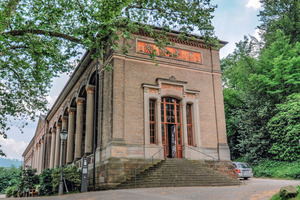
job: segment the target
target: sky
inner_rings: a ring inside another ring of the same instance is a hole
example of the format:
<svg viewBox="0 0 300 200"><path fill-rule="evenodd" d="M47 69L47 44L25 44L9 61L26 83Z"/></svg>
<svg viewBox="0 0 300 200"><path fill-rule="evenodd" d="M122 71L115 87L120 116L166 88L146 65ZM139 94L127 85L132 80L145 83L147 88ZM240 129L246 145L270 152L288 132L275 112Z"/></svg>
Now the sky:
<svg viewBox="0 0 300 200"><path fill-rule="evenodd" d="M221 49L219 57L224 58L234 50L235 44L243 39L245 35L259 36L256 28L259 24L259 19L257 16L261 7L259 0L211 0L211 4L217 4L218 6L214 13L213 25L215 28L215 35L221 40L229 42L226 46ZM34 136L38 120L34 120L36 122L28 121L28 126L22 130L24 131L23 135L16 126L18 122L11 126L11 130L7 132L8 138L4 140L0 135L0 148L6 153L8 158L15 159L22 159L22 154L33 137ZM60 77L53 80L53 85L47 98L49 103L48 108L52 106L70 76L64 74Z"/></svg>

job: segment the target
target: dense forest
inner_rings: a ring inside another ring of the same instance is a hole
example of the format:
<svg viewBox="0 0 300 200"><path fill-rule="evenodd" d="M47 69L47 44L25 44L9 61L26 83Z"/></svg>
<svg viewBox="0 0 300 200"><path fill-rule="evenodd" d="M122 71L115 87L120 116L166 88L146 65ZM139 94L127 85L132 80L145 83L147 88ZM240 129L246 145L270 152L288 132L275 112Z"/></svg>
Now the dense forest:
<svg viewBox="0 0 300 200"><path fill-rule="evenodd" d="M221 66L223 73L223 79L224 97L228 142L230 147L232 160L240 159L256 165L265 160L279 162L299 162L300 158L300 40L300 1L294 0L261 0L262 8L258 16L261 22L259 29L261 38L255 38L252 36L245 36L244 40L237 43L235 51L221 61ZM300 170L298 166L298 174L300 179Z"/></svg>

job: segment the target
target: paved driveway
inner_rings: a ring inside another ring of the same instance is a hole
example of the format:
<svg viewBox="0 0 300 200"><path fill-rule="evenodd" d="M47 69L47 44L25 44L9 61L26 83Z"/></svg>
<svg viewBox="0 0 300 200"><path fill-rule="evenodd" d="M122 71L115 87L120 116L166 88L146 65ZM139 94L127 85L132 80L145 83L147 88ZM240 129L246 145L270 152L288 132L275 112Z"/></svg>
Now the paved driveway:
<svg viewBox="0 0 300 200"><path fill-rule="evenodd" d="M123 200L267 200L277 192L278 192L281 187L289 185L300 185L300 181L283 180L265 179L261 179L253 178L243 182L243 184L239 186L217 187L182 187L160 188L135 189L113 190L96 192L92 192L59 196L51 197L36 197L32 199L53 200L64 200L68 199L77 200ZM22 198L25 199L30 199L28 198Z"/></svg>

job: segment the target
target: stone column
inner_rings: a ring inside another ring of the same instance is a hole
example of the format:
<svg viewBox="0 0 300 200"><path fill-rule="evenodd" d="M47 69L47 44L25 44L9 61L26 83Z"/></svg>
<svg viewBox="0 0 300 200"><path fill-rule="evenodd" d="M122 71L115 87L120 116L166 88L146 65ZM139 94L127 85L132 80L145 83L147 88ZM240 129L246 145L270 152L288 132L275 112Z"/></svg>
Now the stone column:
<svg viewBox="0 0 300 200"><path fill-rule="evenodd" d="M41 149L41 145L39 142L39 144L38 147L39 145L38 150L38 164L37 162L38 173L42 172L41 171L41 161L42 163L41 156L42 152Z"/></svg>
<svg viewBox="0 0 300 200"><path fill-rule="evenodd" d="M33 156L32 169L36 168L35 167L35 157L36 151L36 147L34 147L33 152Z"/></svg>
<svg viewBox="0 0 300 200"><path fill-rule="evenodd" d="M68 113L69 111L68 122L68 129L67 146L67 156L66 161L68 164L73 162L74 156L74 151L73 147L74 141L74 136L75 114L75 108L69 108Z"/></svg>
<svg viewBox="0 0 300 200"><path fill-rule="evenodd" d="M93 148L93 138L94 120L94 93L95 87L93 86L89 86L87 89L87 100L86 119L86 123L85 142L85 153L86 155L92 153L93 151L92 146Z"/></svg>
<svg viewBox="0 0 300 200"><path fill-rule="evenodd" d="M183 142L184 146L187 146L188 144L187 126L186 111L186 103L184 102L183 101L181 106L182 110L182 124L183 130L182 128L183 132Z"/></svg>
<svg viewBox="0 0 300 200"><path fill-rule="evenodd" d="M44 148L43 150L44 146L44 143L43 145L44 141L42 139L41 141L40 156L40 160L39 164L40 162L39 167L40 165L39 170L40 168L40 174L43 170L43 160L46 159L42 156L44 156Z"/></svg>
<svg viewBox="0 0 300 200"><path fill-rule="evenodd" d="M158 139L157 141L159 146L162 146L162 132L161 117L161 100L157 100L156 103L156 114L155 118L156 116L157 130L157 139Z"/></svg>
<svg viewBox="0 0 300 200"><path fill-rule="evenodd" d="M37 148L36 161L36 165L37 173L39 173L39 161L40 149L40 145L38 142Z"/></svg>
<svg viewBox="0 0 300 200"><path fill-rule="evenodd" d="M78 98L77 101L76 119L76 130L75 147L75 159L80 159L82 157L81 153L82 143L83 125L83 114L84 98Z"/></svg>
<svg viewBox="0 0 300 200"><path fill-rule="evenodd" d="M63 164L64 166L66 159L66 155L67 143L65 140L64 149L62 149L62 142L61 145L60 149L61 149L60 153L60 157L59 162L60 162L60 166ZM62 130L67 130L67 126L68 118L67 116L62 116ZM64 156L63 162L62 164L61 162L61 158L63 152Z"/></svg>
<svg viewBox="0 0 300 200"><path fill-rule="evenodd" d="M54 163L55 153L55 149L56 133L56 129L52 128L51 144L50 160L50 164L49 166L50 170L52 168L54 168Z"/></svg>
<svg viewBox="0 0 300 200"><path fill-rule="evenodd" d="M60 162L60 148L61 150L60 146L61 141L60 137L61 127L62 126L61 123L57 123L56 131L56 135L55 150L55 157L54 168L58 166L59 166Z"/></svg>
<svg viewBox="0 0 300 200"><path fill-rule="evenodd" d="M36 151L35 165L35 167L37 170L38 172L38 165L39 159L38 161L39 155L39 144L37 144Z"/></svg>

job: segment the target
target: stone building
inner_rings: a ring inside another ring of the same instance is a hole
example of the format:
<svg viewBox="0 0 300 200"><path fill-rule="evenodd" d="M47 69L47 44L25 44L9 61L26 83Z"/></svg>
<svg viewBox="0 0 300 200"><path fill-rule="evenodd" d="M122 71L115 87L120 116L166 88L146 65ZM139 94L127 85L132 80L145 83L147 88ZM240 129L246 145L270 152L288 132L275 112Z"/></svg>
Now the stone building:
<svg viewBox="0 0 300 200"><path fill-rule="evenodd" d="M219 55L219 50L215 48L207 48L202 39L188 40L184 41L177 38L178 32L168 33L169 40L175 45L167 47L163 52L155 46L154 39L146 33L133 34L133 39L129 41L132 47L126 55L119 50L107 51L103 61L96 61L91 58L92 52L86 52L82 59L65 86L51 109L45 117L41 117L34 137L24 153L24 164L37 168L39 173L46 168L53 168L60 165L60 155L65 154L64 164L75 164L81 167L81 157L89 158L89 171L93 168L93 158L96 164L95 173L96 185L116 184L123 180L140 163L155 154L155 159L176 158L198 160L231 160L227 143ZM59 135L63 128L68 131L67 142L63 151ZM158 54L155 62L150 58L149 54L152 49L157 49ZM112 65L113 71L103 70L107 65ZM226 42L220 41L220 47L224 46ZM98 65L98 76L96 76L96 69ZM92 145L95 141L95 151ZM121 38L119 44L124 43Z"/></svg>

